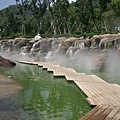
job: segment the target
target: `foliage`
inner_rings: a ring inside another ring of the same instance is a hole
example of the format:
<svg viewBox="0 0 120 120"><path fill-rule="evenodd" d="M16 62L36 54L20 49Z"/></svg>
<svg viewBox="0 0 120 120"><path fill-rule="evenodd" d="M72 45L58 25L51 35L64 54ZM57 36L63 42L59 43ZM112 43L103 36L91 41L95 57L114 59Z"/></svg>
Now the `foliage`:
<svg viewBox="0 0 120 120"><path fill-rule="evenodd" d="M69 37L74 36L78 37L83 36L92 36L95 34L106 33L111 33L116 32L114 27L118 27L118 26L120 22L120 0L76 0L76 2L69 3L69 0L14 0L16 1L16 5L10 6L0 11L0 36L7 38L9 35L11 38L20 37L18 36L27 37L33 37L38 33L40 33L42 37Z"/></svg>
<svg viewBox="0 0 120 120"><path fill-rule="evenodd" d="M111 5L116 15L120 17L120 0L113 0L111 3Z"/></svg>

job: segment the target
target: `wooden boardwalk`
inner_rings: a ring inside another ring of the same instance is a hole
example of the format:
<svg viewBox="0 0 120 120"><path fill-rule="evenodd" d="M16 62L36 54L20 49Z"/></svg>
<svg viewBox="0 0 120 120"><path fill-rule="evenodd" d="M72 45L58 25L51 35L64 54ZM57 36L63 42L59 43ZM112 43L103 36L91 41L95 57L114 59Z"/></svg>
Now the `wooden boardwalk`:
<svg viewBox="0 0 120 120"><path fill-rule="evenodd" d="M95 107L94 109L93 109L81 118L80 120L120 120L120 86L116 84L112 84L108 83L95 75L87 75L84 73L80 73L76 72L73 68L69 68L61 67L61 66L50 63L39 62L35 62L19 61L19 62L28 64L32 64L37 65L42 67L48 71L54 72L53 73L53 75L56 76L64 76L68 81L72 81L85 93L87 97L86 99L90 105L96 106Z"/></svg>

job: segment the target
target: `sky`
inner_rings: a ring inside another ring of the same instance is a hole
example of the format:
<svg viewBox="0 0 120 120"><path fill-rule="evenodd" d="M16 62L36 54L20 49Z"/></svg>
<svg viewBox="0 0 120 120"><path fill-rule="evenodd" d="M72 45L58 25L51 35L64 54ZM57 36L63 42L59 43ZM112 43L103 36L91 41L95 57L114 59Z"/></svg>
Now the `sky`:
<svg viewBox="0 0 120 120"><path fill-rule="evenodd" d="M9 6L10 5L16 4L15 0L0 0L0 10L5 8ZM73 1L77 1L75 0L69 0L70 2Z"/></svg>
<svg viewBox="0 0 120 120"><path fill-rule="evenodd" d="M10 5L16 4L15 0L0 0L0 10L5 8L9 6Z"/></svg>

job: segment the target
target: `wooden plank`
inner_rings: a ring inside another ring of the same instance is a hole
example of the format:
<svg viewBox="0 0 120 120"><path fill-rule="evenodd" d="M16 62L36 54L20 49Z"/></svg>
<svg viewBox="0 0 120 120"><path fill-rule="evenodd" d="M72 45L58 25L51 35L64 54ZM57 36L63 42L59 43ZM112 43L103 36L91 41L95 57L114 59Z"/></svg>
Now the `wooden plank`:
<svg viewBox="0 0 120 120"><path fill-rule="evenodd" d="M51 65L53 66L49 66L47 69L47 71L49 71L53 72L55 70L60 68L60 66L58 65ZM61 68L63 68L62 66Z"/></svg>
<svg viewBox="0 0 120 120"><path fill-rule="evenodd" d="M87 98L88 101L90 98L91 102L92 100L95 105L100 105L102 106L107 105L105 106L109 105L111 105L107 103L109 102L102 97L90 97L89 99Z"/></svg>
<svg viewBox="0 0 120 120"><path fill-rule="evenodd" d="M88 98L89 97L91 97L95 96L94 92L90 89L89 88L86 84L87 83L82 82L74 81L76 83L77 82L79 87L84 89L85 90L87 90L89 94ZM84 92L85 91L83 91L83 92Z"/></svg>
<svg viewBox="0 0 120 120"><path fill-rule="evenodd" d="M106 90L102 89L102 86L101 86L99 90L99 86L97 86L99 85L103 85L102 84L98 84L98 85L97 84L94 85L93 83L86 83L87 88L88 87L87 84L89 84L89 86L90 88L88 89L92 89L94 93L97 97L100 97L95 99L98 99L102 102L102 99L103 100L105 104L112 105L116 105L115 106L119 104L119 98L118 100L117 96L115 96L111 97L111 93L106 93ZM115 94L113 93L112 93L113 95ZM102 90L102 91L101 92L101 90ZM104 91L103 92L103 90L104 90ZM108 96L108 97L107 98L107 96ZM99 100L97 100L97 101L98 101ZM105 102L106 102L107 103L105 103ZM100 99L101 99L101 100L100 100Z"/></svg>
<svg viewBox="0 0 120 120"><path fill-rule="evenodd" d="M108 92L112 94L114 94L120 90L118 89L114 86L108 83L108 85L104 84L103 85L104 88L106 92Z"/></svg>
<svg viewBox="0 0 120 120"><path fill-rule="evenodd" d="M114 106L110 106L101 114L100 114L97 120L104 120L108 115L115 107Z"/></svg>
<svg viewBox="0 0 120 120"><path fill-rule="evenodd" d="M93 78L91 79L97 79L100 83L100 81L103 82L107 82L95 75L87 75Z"/></svg>
<svg viewBox="0 0 120 120"><path fill-rule="evenodd" d="M46 69L53 67L61 67L59 65L55 65L54 63L54 65L50 63L46 63L48 64L43 64L43 68Z"/></svg>
<svg viewBox="0 0 120 120"><path fill-rule="evenodd" d="M120 109L115 116L114 116L112 120L120 120Z"/></svg>
<svg viewBox="0 0 120 120"><path fill-rule="evenodd" d="M89 105L94 106L98 105L98 104L94 99L90 98L86 98L86 99L89 104Z"/></svg>
<svg viewBox="0 0 120 120"><path fill-rule="evenodd" d="M98 104L103 106L105 105L108 106L106 105L111 105L111 103L107 100L103 97L105 96L101 97L103 96L98 96L100 97L96 97L96 100L100 103Z"/></svg>
<svg viewBox="0 0 120 120"><path fill-rule="evenodd" d="M85 75L83 79L90 80L88 81L95 82L106 82L102 80L98 77L94 75L87 75L86 77Z"/></svg>
<svg viewBox="0 0 120 120"><path fill-rule="evenodd" d="M78 77L82 75L87 75L84 73L76 73L78 74L68 75L65 76L67 80L72 81L81 79Z"/></svg>
<svg viewBox="0 0 120 120"><path fill-rule="evenodd" d="M100 111L98 110L102 108L98 106L97 106L94 108L89 112L81 118L79 119L82 120L87 120L92 116L98 111Z"/></svg>
<svg viewBox="0 0 120 120"><path fill-rule="evenodd" d="M102 79L97 79L99 78L91 75L81 75L79 76L75 79L80 81L87 82L94 82L92 83L97 82L101 83L101 82L105 83L107 82L100 80Z"/></svg>
<svg viewBox="0 0 120 120"><path fill-rule="evenodd" d="M17 61L20 63L28 64L33 65L37 65L38 63L37 62L29 61Z"/></svg>
<svg viewBox="0 0 120 120"><path fill-rule="evenodd" d="M110 105L117 106L119 105L119 102L111 96L109 95L110 96L105 96L105 98L112 104Z"/></svg>
<svg viewBox="0 0 120 120"><path fill-rule="evenodd" d="M98 86L94 85L96 86L93 85L92 87L92 85L88 83L89 84L91 89L93 89L94 92L97 97L95 97L97 101L101 101L99 102L104 105L104 104L113 105L118 105L119 103L116 98L115 100L114 98L110 96L110 93L109 95L105 94L104 96L104 92L99 93L100 90L98 88L97 90ZM102 87L101 88L102 90ZM106 95L107 95L107 96L106 97Z"/></svg>
<svg viewBox="0 0 120 120"><path fill-rule="evenodd" d="M116 99L120 104L120 93L116 93L114 97L113 95L114 99Z"/></svg>
<svg viewBox="0 0 120 120"><path fill-rule="evenodd" d="M98 86L96 89L96 84L94 83L89 83L87 82L85 83L88 88L94 92L95 96L99 96L99 92L101 91L98 90Z"/></svg>
<svg viewBox="0 0 120 120"><path fill-rule="evenodd" d="M38 63L38 67L43 67L43 63Z"/></svg>
<svg viewBox="0 0 120 120"><path fill-rule="evenodd" d="M85 85L89 84L90 88L89 89L91 88L97 97L95 97L98 102L99 100L101 104L103 100L103 104L114 105L118 105L119 103L117 97L115 100L113 96L112 98L109 93L109 95L105 94L103 93L105 92L100 92L102 93L98 92L101 90L99 90L97 84L96 86L96 83L94 87L94 83L85 83L87 84ZM102 87L101 88L102 90ZM106 95L107 95L107 96L106 97ZM94 96L93 95L93 97L94 97Z"/></svg>
<svg viewBox="0 0 120 120"><path fill-rule="evenodd" d="M63 70L66 68L64 67L56 66L52 66L48 68L47 71L52 71Z"/></svg>
<svg viewBox="0 0 120 120"><path fill-rule="evenodd" d="M108 116L104 119L107 120L112 120L116 114L117 114L120 109L120 106L116 107L108 114Z"/></svg>
<svg viewBox="0 0 120 120"><path fill-rule="evenodd" d="M53 71L53 75L56 76L62 76L69 75L73 75L77 74L77 72L69 68L65 68L67 69L61 69Z"/></svg>
<svg viewBox="0 0 120 120"><path fill-rule="evenodd" d="M100 107L100 108L95 114L91 116L88 120L97 120L102 113L109 107L107 106L104 106ZM103 120L102 118L101 120Z"/></svg>
<svg viewBox="0 0 120 120"><path fill-rule="evenodd" d="M79 88L89 97L91 97L92 96L91 91L90 93L88 89L87 89L78 82L76 81L74 81L76 85L78 85Z"/></svg>
<svg viewBox="0 0 120 120"><path fill-rule="evenodd" d="M96 91L93 89L91 89L92 85L91 87L91 83L84 82L80 82L80 84L84 85L84 88L85 86L87 90L88 88L88 92L89 90L92 94L92 97L96 97L97 95L96 96Z"/></svg>

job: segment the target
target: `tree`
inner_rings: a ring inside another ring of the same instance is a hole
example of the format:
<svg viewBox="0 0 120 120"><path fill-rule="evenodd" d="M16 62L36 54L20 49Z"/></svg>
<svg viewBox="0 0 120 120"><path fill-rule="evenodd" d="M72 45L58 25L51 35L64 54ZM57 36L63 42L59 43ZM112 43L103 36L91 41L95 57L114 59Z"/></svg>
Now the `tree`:
<svg viewBox="0 0 120 120"><path fill-rule="evenodd" d="M54 36L57 34L83 34L93 32L103 33L104 32L115 32L115 27L117 27L120 21L120 0L76 0L76 2L69 3L69 0L16 0L16 6L12 6L8 7L10 9L4 9L0 11L0 22L1 34L5 36L5 34L8 36L12 34L14 35L14 34L18 33L19 36L21 32L22 38L26 35L30 35L34 36L37 33L43 33L50 34Z"/></svg>
<svg viewBox="0 0 120 120"><path fill-rule="evenodd" d="M91 13L91 18L93 22L95 31L98 31L98 29L96 21L95 8L94 4L96 4L96 1L90 0L88 0L90 13Z"/></svg>
<svg viewBox="0 0 120 120"><path fill-rule="evenodd" d="M68 26L67 22L68 18L68 14L69 2L68 0L58 0L58 6L59 4L58 8L59 6L60 16L63 20L64 26L64 34L66 34L68 30Z"/></svg>
<svg viewBox="0 0 120 120"><path fill-rule="evenodd" d="M79 21L81 24L81 31L82 33L89 32L90 32L90 28L91 30L90 25L90 12L88 7L89 5L88 0L78 0L76 1L76 5L77 11L75 12L77 12L79 17Z"/></svg>
<svg viewBox="0 0 120 120"><path fill-rule="evenodd" d="M61 33L59 34L64 33L64 34L68 33L68 22L67 24L68 16L68 12L69 4L68 0L55 0L57 1L53 0L48 0L48 9L50 12L51 21L51 25L48 30L47 32L51 30L49 29L52 29L54 35L56 35L57 33Z"/></svg>
<svg viewBox="0 0 120 120"><path fill-rule="evenodd" d="M107 33L107 29L104 19L104 12L106 11L108 3L112 2L110 1L112 0L99 0L100 11L101 19L101 32L104 32L104 28Z"/></svg>
<svg viewBox="0 0 120 120"><path fill-rule="evenodd" d="M112 1L111 5L116 15L116 16L120 17L120 0L112 0Z"/></svg>
<svg viewBox="0 0 120 120"><path fill-rule="evenodd" d="M58 23L61 24L59 23L60 17L59 4L56 3L59 3L54 0L48 0L48 10L50 14L50 19L51 21L50 26L47 31L46 33L48 33L51 29L52 31L52 32L54 35L55 36L57 32L57 27ZM60 32L61 34L61 30L58 28Z"/></svg>
<svg viewBox="0 0 120 120"><path fill-rule="evenodd" d="M25 26L26 14L26 10L27 12L29 0L16 0L16 4L18 8L19 12L19 13L21 16L22 32L22 37L26 36L25 35L26 29L25 31Z"/></svg>
<svg viewBox="0 0 120 120"><path fill-rule="evenodd" d="M73 2L69 5L68 14L68 20L67 25L68 23L69 34L71 34L75 32L79 27L79 16L76 11L77 9L75 6L75 2Z"/></svg>
<svg viewBox="0 0 120 120"><path fill-rule="evenodd" d="M37 32L39 33L42 29L43 17L46 11L47 7L47 0L31 0L30 3L30 7L32 11L33 15L35 18L37 22Z"/></svg>
<svg viewBox="0 0 120 120"><path fill-rule="evenodd" d="M15 17L12 11L8 8L6 8L3 13L1 10L0 14L1 12L0 17L4 20L1 20L1 26L0 24L1 28L2 35L4 35L6 39L7 37L7 36L11 35L17 31L17 27L15 26L17 26L17 22Z"/></svg>

